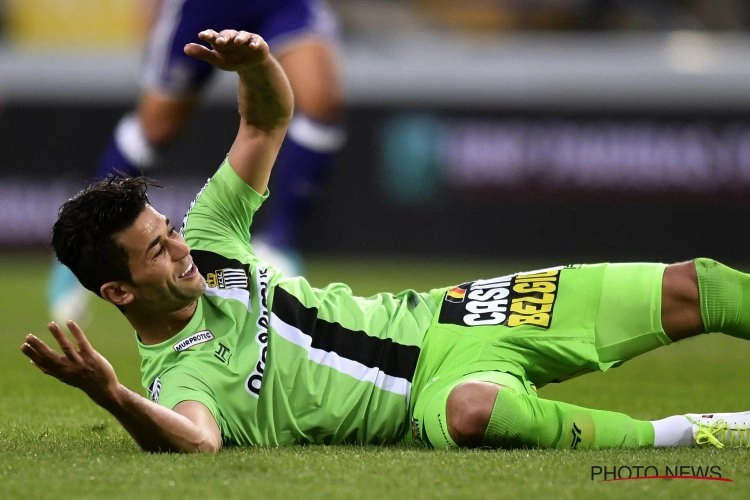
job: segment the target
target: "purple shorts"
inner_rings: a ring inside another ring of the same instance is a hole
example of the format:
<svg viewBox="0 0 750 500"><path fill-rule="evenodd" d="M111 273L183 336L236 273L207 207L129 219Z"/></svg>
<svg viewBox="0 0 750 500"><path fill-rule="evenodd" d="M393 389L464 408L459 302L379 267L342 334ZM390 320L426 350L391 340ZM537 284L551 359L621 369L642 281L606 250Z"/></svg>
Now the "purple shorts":
<svg viewBox="0 0 750 500"><path fill-rule="evenodd" d="M142 83L145 88L172 94L196 93L205 87L215 68L209 64L184 55L183 46L190 42L200 42L196 34L205 29L239 29L259 34L268 42L273 52L277 54L284 49L285 44L298 36L314 33L335 42L338 38L338 27L336 19L324 0L164 0L149 37L144 56Z"/></svg>

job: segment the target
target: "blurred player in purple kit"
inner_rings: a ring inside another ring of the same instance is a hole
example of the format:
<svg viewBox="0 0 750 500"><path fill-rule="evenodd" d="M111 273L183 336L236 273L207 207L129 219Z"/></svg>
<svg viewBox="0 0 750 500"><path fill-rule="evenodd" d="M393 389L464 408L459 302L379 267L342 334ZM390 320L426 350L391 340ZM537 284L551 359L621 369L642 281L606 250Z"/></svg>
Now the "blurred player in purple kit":
<svg viewBox="0 0 750 500"><path fill-rule="evenodd" d="M99 179L117 170L131 174L146 173L159 165L160 155L185 129L200 103L202 93L216 70L212 65L185 55L182 49L206 26L233 26L259 34L268 42L287 75L295 96L295 114L274 169L273 198L264 211L265 224L253 241L256 252L287 275L300 274L300 263L295 251L297 234L311 201L345 138L342 124L343 100L338 61L338 22L323 0L161 0L144 54L141 78L142 91L135 109L120 119L97 167L95 175ZM89 296L66 267L55 264L48 287L48 299L52 316L58 320L79 319L84 315Z"/></svg>

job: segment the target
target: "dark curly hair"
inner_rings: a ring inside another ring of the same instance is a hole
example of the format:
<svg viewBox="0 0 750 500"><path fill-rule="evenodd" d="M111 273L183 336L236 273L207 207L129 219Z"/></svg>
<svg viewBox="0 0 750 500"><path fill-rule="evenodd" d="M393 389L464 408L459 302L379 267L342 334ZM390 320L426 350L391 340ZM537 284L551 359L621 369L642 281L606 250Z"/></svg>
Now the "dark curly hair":
<svg viewBox="0 0 750 500"><path fill-rule="evenodd" d="M110 281L123 281L132 282L127 253L114 239L114 235L132 225L148 203L147 190L149 186L159 187L150 179L143 177L132 177L119 174L114 174L87 187L61 206L52 231L52 247L58 260L69 268L85 288L99 295L101 286Z"/></svg>

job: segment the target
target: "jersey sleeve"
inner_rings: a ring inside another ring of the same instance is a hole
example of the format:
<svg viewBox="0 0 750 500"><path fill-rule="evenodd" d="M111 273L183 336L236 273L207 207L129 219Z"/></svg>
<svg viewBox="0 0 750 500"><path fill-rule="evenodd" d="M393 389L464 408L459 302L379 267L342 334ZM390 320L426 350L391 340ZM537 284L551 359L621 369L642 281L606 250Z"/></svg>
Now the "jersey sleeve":
<svg viewBox="0 0 750 500"><path fill-rule="evenodd" d="M173 368L160 375L158 379L159 389L158 395L155 399L152 394L152 399L160 405L172 409L178 404L185 401L195 401L204 405L211 413L222 431L222 435L225 426L215 398L211 389L202 378L182 369L177 368Z"/></svg>
<svg viewBox="0 0 750 500"><path fill-rule="evenodd" d="M262 196L240 179L231 166L227 158L199 192L187 213L183 222L182 232L187 244L193 249L207 250L216 252L226 256L241 256L249 251L250 226L257 211L268 196L268 189Z"/></svg>

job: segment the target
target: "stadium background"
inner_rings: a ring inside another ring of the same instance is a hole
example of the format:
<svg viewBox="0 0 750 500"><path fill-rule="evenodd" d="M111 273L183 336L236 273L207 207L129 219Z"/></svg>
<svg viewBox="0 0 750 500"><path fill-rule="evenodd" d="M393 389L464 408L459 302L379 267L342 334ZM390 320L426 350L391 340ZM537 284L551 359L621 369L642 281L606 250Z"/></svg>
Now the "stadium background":
<svg viewBox="0 0 750 500"><path fill-rule="evenodd" d="M631 259L672 260L703 253L738 262L745 258L743 245L729 244L747 208L750 185L750 74L747 2L738 1L543 1L336 0L332 3L344 23L343 67L349 104L349 138L301 243L304 253L319 254L511 258L551 256L566 260ZM38 248L44 243L57 206L86 180L117 118L136 98L139 51L152 2L127 0L8 0L0 2L3 36L0 65L0 248ZM235 128L233 79L227 73L216 80L201 114L154 176L175 190L158 194L156 203L175 219L227 149Z"/></svg>

